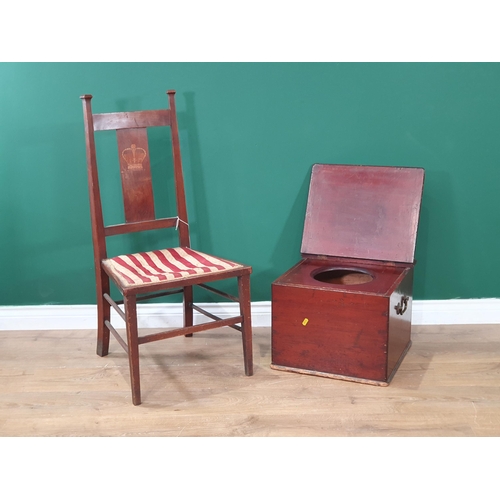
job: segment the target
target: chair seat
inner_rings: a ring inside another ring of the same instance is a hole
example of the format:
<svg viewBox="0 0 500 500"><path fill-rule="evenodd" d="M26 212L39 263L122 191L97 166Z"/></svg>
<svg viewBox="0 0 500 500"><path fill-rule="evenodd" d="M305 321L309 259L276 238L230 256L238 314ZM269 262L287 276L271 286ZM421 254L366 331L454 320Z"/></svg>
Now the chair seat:
<svg viewBox="0 0 500 500"><path fill-rule="evenodd" d="M245 267L246 266L216 257L185 247L176 247L167 249L122 255L103 260L102 264L106 271L118 281L123 288L134 287L161 282L171 282L192 276L212 274Z"/></svg>

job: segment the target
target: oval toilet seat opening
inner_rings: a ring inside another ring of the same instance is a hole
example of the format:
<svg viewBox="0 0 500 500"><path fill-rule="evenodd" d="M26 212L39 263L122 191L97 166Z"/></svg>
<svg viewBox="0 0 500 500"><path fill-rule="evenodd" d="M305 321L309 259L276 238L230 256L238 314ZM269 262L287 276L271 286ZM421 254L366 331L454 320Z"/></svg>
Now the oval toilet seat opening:
<svg viewBox="0 0 500 500"><path fill-rule="evenodd" d="M366 271L360 269L350 268L341 268L335 267L333 268L321 269L315 272L312 276L315 280L326 283L348 285L357 285L367 283L373 281L373 276Z"/></svg>

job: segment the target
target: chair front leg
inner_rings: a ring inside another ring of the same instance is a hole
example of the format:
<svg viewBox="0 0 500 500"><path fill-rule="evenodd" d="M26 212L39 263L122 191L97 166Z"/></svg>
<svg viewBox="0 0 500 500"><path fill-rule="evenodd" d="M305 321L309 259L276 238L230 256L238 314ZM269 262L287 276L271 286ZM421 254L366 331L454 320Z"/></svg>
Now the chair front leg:
<svg viewBox="0 0 500 500"><path fill-rule="evenodd" d="M124 302L126 321L126 325L128 352L129 366L133 405L141 405L140 381L139 362L138 328L137 321L136 296L124 296Z"/></svg>
<svg viewBox="0 0 500 500"><path fill-rule="evenodd" d="M241 323L242 329L243 352L244 360L245 374L249 376L253 375L253 359L252 336L251 313L250 290L250 275L249 274L238 277L238 283L240 306L240 314L243 318Z"/></svg>
<svg viewBox="0 0 500 500"><path fill-rule="evenodd" d="M96 351L99 356L105 356L109 354L110 331L106 325L106 321L110 322L110 305L104 298L104 293L110 294L110 285L108 276L101 269L99 274L98 272L97 291L97 349Z"/></svg>
<svg viewBox="0 0 500 500"><path fill-rule="evenodd" d="M193 286L186 286L183 290L183 302L184 324L185 327L193 325L193 306L192 308L193 300ZM193 333L185 335L185 337L192 337Z"/></svg>

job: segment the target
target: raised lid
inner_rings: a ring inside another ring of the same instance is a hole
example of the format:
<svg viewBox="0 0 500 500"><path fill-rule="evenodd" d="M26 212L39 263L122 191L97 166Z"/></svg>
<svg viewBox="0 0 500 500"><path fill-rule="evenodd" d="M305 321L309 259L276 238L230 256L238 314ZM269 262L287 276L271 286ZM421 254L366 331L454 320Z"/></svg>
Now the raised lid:
<svg viewBox="0 0 500 500"><path fill-rule="evenodd" d="M303 255L318 255L413 263L414 255L425 171L421 168L338 165L315 164L312 169L301 251Z"/></svg>

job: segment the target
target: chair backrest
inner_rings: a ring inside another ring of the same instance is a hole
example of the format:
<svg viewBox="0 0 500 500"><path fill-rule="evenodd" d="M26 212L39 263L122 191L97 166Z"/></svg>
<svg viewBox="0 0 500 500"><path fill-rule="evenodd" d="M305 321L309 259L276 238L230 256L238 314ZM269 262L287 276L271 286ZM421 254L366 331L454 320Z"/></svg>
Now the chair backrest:
<svg viewBox="0 0 500 500"><path fill-rule="evenodd" d="M106 246L106 237L121 234L172 227L178 229L180 247L190 247L190 241L180 149L174 90L168 90L169 109L93 114L91 106L92 95L81 95L83 106L92 226L95 259L99 261L107 257ZM124 207L125 223L105 226L100 191L94 132L116 130ZM151 127L170 127L177 212L177 217L157 218L155 212L147 130Z"/></svg>

